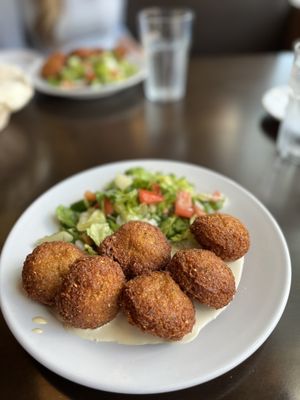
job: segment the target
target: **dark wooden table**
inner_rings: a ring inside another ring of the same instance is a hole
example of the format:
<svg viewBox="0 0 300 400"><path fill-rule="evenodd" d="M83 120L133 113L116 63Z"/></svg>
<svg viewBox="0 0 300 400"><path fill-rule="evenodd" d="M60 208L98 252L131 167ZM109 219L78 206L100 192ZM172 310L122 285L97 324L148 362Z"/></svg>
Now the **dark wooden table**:
<svg viewBox="0 0 300 400"><path fill-rule="evenodd" d="M147 398L168 399L300 399L300 217L300 168L282 162L277 158L275 146L278 123L267 116L261 106L261 97L265 90L273 86L287 81L292 60L290 54L201 58L193 59L190 66L187 96L183 102L165 105L149 103L145 100L141 85L106 99L83 102L52 98L39 95L22 111L14 115L8 127L0 133L0 174L1 196L0 221L0 245L4 243L7 234L24 209L41 193L60 180L87 168L118 160L140 158L160 158L186 161L208 167L232 178L254 193L271 211L281 226L289 246L293 267L293 279L290 297L285 311L277 327L262 347L240 366L215 380L187 390L166 394L144 396ZM1 316L0 323L0 399L11 399L133 399L139 397L99 392L70 382L49 371L29 356L15 340Z"/></svg>

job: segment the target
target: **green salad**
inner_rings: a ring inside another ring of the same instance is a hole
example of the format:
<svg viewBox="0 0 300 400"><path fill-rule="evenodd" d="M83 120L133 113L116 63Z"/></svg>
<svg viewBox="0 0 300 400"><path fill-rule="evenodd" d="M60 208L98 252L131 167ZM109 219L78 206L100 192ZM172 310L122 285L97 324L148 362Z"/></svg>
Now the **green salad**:
<svg viewBox="0 0 300 400"><path fill-rule="evenodd" d="M96 52L84 57L73 53L65 56L64 62L58 71L45 77L49 84L56 86L71 87L83 85L96 86L123 81L137 73L137 66L131 62L125 57L121 57L114 51L108 50L104 50L98 53Z"/></svg>
<svg viewBox="0 0 300 400"><path fill-rule="evenodd" d="M172 244L190 239L190 232L189 227L196 217L205 213L214 213L223 207L225 199L224 195L217 191L212 194L197 193L193 185L184 177L178 177L173 174L164 174L160 172L151 172L139 167L128 169L124 174L119 174L102 190L94 192L86 191L82 199L68 206L64 205L59 205L56 210L56 215L60 228L58 232L42 239L38 242L58 240L73 242L90 254L96 254L97 247L107 236L112 234L123 224L132 220L138 220L147 222L159 227Z"/></svg>

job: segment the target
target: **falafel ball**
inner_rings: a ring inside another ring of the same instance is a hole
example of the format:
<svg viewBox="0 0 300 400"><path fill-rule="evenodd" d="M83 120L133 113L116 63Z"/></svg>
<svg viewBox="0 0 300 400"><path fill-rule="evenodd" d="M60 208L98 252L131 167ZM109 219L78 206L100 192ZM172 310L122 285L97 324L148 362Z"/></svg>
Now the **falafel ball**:
<svg viewBox="0 0 300 400"><path fill-rule="evenodd" d="M27 256L23 266L22 275L22 280L23 286L29 297L34 300L47 305L53 305L55 296L60 287L64 276L69 270L71 264L76 260L85 254L77 247L71 243L60 241L54 241L52 242L45 242L35 248L32 253Z"/></svg>
<svg viewBox="0 0 300 400"><path fill-rule="evenodd" d="M66 60L66 56L61 52L53 52L48 58L43 66L41 70L41 74L45 79L58 75L61 71L64 65Z"/></svg>
<svg viewBox="0 0 300 400"><path fill-rule="evenodd" d="M105 239L100 245L98 250L99 254L108 256L119 263L125 274L129 278L133 277L156 270L160 270L164 268L170 260L171 256L171 247L163 233L156 227L148 223L139 221L130 221L119 228L116 232Z"/></svg>
<svg viewBox="0 0 300 400"><path fill-rule="evenodd" d="M83 59L92 56L101 54L103 51L102 49L98 48L87 48L81 47L83 48L78 48L72 51L71 50L70 56L75 56L79 57Z"/></svg>
<svg viewBox="0 0 300 400"><path fill-rule="evenodd" d="M211 251L198 249L190 249L188 250L181 250L176 253L168 266L168 270L173 278L179 285L183 291L202 304L218 309L223 307L231 301L235 293L235 281L234 276L231 270L222 260Z"/></svg>
<svg viewBox="0 0 300 400"><path fill-rule="evenodd" d="M191 331L195 322L195 311L193 303L184 292L180 288L167 272L163 271L156 271L146 275L141 275L127 282L123 290L121 297L121 306L130 324L135 325L145 332L169 340L180 340L184 336Z"/></svg>
<svg viewBox="0 0 300 400"><path fill-rule="evenodd" d="M249 232L239 219L227 214L215 213L217 214L209 214L197 217L190 228L191 231L200 245L205 249L213 251L214 253L225 261L234 261L246 254L249 249L250 241Z"/></svg>
<svg viewBox="0 0 300 400"><path fill-rule="evenodd" d="M86 256L74 262L69 272L65 277L61 287L61 291L56 295L56 307L59 314L62 318L64 322L73 327L85 329L89 328L93 329L101 326L109 322L117 315L119 308L118 302L120 293L125 282L125 278L122 270L118 264L108 257L102 256Z"/></svg>

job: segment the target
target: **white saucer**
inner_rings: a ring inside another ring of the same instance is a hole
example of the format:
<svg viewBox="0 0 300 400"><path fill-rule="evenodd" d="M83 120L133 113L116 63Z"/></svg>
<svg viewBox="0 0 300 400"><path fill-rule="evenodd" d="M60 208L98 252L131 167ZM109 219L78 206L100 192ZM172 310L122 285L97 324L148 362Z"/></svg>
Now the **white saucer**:
<svg viewBox="0 0 300 400"><path fill-rule="evenodd" d="M290 87L287 85L281 85L283 86L278 86L271 89L266 92L262 98L262 102L263 106L268 113L273 117L278 120L282 120L284 117L286 109L288 102L288 98L290 91Z"/></svg>

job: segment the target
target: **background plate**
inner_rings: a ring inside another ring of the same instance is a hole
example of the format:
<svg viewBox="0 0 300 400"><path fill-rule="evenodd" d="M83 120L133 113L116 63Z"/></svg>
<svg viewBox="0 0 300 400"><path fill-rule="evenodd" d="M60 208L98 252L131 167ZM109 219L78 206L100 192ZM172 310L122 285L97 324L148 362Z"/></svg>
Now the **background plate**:
<svg viewBox="0 0 300 400"><path fill-rule="evenodd" d="M32 66L30 73L33 85L39 92L49 95L62 97L76 99L93 99L105 97L116 93L136 85L145 79L145 71L142 59L139 57L132 56L128 59L137 66L138 70L136 74L123 81L110 84L106 84L100 87L86 87L70 89L65 89L57 87L51 85L40 76L40 71L45 59L38 59Z"/></svg>
<svg viewBox="0 0 300 400"><path fill-rule="evenodd" d="M31 69L35 62L36 63L40 58L40 54L37 52L33 50L25 49L1 49L0 54L0 63L6 64L10 64L15 65L24 70L24 72L28 73Z"/></svg>
<svg viewBox="0 0 300 400"><path fill-rule="evenodd" d="M209 170L192 165L176 162L157 160L136 160L105 165L78 174L58 184L37 199L23 214L13 228L4 246L1 259L0 280L1 305L4 316L10 329L20 343L34 358L54 372L73 381L93 388L124 393L153 393L171 391L188 387L208 381L228 371L246 359L265 341L277 324L283 312L289 294L291 275L290 258L285 240L275 220L259 201L252 195L234 182ZM170 344L139 346L129 346L106 343L98 343L86 341L65 331L62 326L45 307L29 300L21 290L21 275L22 265L26 255L32 251L36 239L51 233L57 229L54 219L54 209L59 204L68 204L80 198L85 191L99 189L118 174L133 166L141 166L154 171L172 172L180 176L185 176L195 184L197 191L211 192L217 189L225 193L230 201L225 211L239 217L249 229L251 238L251 248L245 259L243 274L238 291L233 302L229 306L218 318L202 330L196 340L188 344ZM31 318L38 315L45 317L48 321L43 334L37 335L31 331L36 327Z"/></svg>

